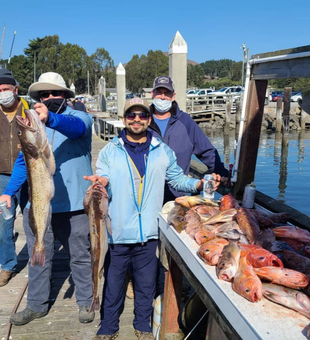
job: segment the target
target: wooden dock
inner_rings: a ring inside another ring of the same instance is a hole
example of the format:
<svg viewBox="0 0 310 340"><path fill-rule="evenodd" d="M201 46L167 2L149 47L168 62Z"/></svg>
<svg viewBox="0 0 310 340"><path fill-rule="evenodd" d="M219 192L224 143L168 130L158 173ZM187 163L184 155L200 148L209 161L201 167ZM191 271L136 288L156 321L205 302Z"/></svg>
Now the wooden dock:
<svg viewBox="0 0 310 340"><path fill-rule="evenodd" d="M91 323L87 324L81 324L78 320L78 307L76 303L74 292L74 285L70 274L69 259L64 250L58 242L55 243L55 252L53 260L52 283L50 298L51 304L51 308L48 315L43 318L34 320L28 324L23 326L12 326L10 337L6 337L10 316L16 303L28 280L28 257L25 237L22 225L22 217L20 214L15 221L15 230L18 235L16 243L16 250L18 257L18 274L5 286L0 288L0 340L60 340L91 340L97 332L100 321L100 313L96 312L95 320ZM119 340L132 340L137 339L134 333L132 324L133 320L133 300L126 298L123 312L120 319L120 331ZM99 152L106 142L93 135L92 152L92 157L93 169ZM23 310L26 306L27 290L26 290L17 311Z"/></svg>

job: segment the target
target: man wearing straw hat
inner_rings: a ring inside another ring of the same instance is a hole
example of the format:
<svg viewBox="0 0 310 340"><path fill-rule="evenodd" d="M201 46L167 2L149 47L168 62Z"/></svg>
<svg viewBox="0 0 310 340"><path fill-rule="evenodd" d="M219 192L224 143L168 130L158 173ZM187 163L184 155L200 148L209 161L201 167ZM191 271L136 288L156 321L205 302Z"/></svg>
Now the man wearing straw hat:
<svg viewBox="0 0 310 340"><path fill-rule="evenodd" d="M67 105L67 98L74 98L74 93L67 86L61 75L53 72L48 72L42 74L37 82L29 86L29 95L38 102L34 107L41 121L46 124L49 141L53 141L53 148L56 165L54 177L55 194L51 202L52 208L52 219L44 238L45 250L45 263L43 267L37 265L28 267L29 275L29 285L27 297L27 305L25 309L11 316L10 321L13 325L25 325L34 319L43 317L48 314L49 308L50 281L54 248L54 238L58 239L70 256L70 265L75 286L75 292L77 303L79 307L79 321L85 323L94 321L95 312L89 313L89 309L92 299L91 266L89 235L89 223L83 207L83 199L89 184L82 178L85 173L92 175L91 160L91 149L92 119L86 112L74 110ZM15 162L13 175L0 200L5 200L9 206L16 189L26 180L26 166L21 152ZM31 256L35 240L35 236L30 227L28 217L29 205L25 208L23 223L26 237L29 256Z"/></svg>

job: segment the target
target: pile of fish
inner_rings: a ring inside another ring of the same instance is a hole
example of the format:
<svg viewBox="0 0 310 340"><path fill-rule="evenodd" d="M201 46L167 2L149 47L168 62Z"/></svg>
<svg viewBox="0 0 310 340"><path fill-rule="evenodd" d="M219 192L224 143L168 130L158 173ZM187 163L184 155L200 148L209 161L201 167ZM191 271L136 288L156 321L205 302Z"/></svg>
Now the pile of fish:
<svg viewBox="0 0 310 340"><path fill-rule="evenodd" d="M274 302L296 311L310 319L310 290L309 286L310 270L310 232L292 225L288 224L289 215L285 213L267 213L241 207L236 199L229 193L216 202L208 200L200 196L184 196L176 198L174 202L168 202L163 208L163 213L168 213L167 223L176 229L179 233L184 231L200 245L197 254L207 265L216 266L216 273L219 279L230 282L234 291L251 302L257 302L264 297Z"/></svg>

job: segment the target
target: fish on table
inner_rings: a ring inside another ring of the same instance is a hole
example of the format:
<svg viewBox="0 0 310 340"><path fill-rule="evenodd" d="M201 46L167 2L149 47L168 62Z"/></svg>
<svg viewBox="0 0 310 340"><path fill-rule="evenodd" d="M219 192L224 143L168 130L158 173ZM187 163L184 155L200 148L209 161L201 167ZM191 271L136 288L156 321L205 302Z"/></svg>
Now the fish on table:
<svg viewBox="0 0 310 340"><path fill-rule="evenodd" d="M281 260L274 254L263 248L262 247L250 244L240 244L239 242L239 246L243 255L247 257L248 262L254 267L256 268L270 266L279 267L283 268L284 266Z"/></svg>
<svg viewBox="0 0 310 340"><path fill-rule="evenodd" d="M168 214L167 219L167 223L175 228L178 233L179 233L186 228L187 223L185 220L185 216L187 209L186 209L182 206L178 204L172 208Z"/></svg>
<svg viewBox="0 0 310 340"><path fill-rule="evenodd" d="M204 198L200 195L195 195L197 196L181 196L176 198L175 201L177 203L181 205L186 208L190 208L195 206L197 205L201 205L203 204L215 207L218 207L219 205L218 203L210 199Z"/></svg>
<svg viewBox="0 0 310 340"><path fill-rule="evenodd" d="M245 208L241 208L237 209L236 219L238 223L240 228L246 236L248 240L251 244L253 244L258 236L260 231L260 228L257 221L254 216L249 213Z"/></svg>
<svg viewBox="0 0 310 340"><path fill-rule="evenodd" d="M255 241L255 245L261 246L261 247L270 251L270 249L272 245L276 240L276 238L271 228L267 228L260 231Z"/></svg>
<svg viewBox="0 0 310 340"><path fill-rule="evenodd" d="M283 262L285 266L285 267L296 270L306 275L310 278L310 260L309 258L296 253L297 252L286 250L284 250L281 255L282 255Z"/></svg>
<svg viewBox="0 0 310 340"><path fill-rule="evenodd" d="M226 245L230 242L229 241L225 239L221 238L214 238L201 245L197 252L197 255L206 263L212 266L217 264L219 260L224 247Z"/></svg>
<svg viewBox="0 0 310 340"><path fill-rule="evenodd" d="M234 208L230 209L229 209L222 211L220 211L216 214L210 217L209 219L205 220L205 223L208 224L215 224L221 222L221 223L228 222L232 221L236 215L237 214L237 210Z"/></svg>
<svg viewBox="0 0 310 340"><path fill-rule="evenodd" d="M104 186L99 181L95 181L88 188L84 198L84 206L85 212L88 216L89 220L90 233L91 253L92 278L93 292L93 299L91 304L90 311L99 310L99 287L101 279L103 276L103 270L105 258L108 248L108 239L107 228L110 234L112 234L111 230L110 221L108 217L108 195Z"/></svg>
<svg viewBox="0 0 310 340"><path fill-rule="evenodd" d="M304 288L308 286L309 282L309 278L304 274L298 271L292 269L270 266L265 266L267 267L255 268L254 269L257 275L262 279L270 281L275 284L277 284L294 289Z"/></svg>
<svg viewBox="0 0 310 340"><path fill-rule="evenodd" d="M294 310L301 314L310 319L310 298L305 294L297 290L286 287L279 285L268 283L263 283L262 286L263 292L263 296L268 299L287 308Z"/></svg>
<svg viewBox="0 0 310 340"><path fill-rule="evenodd" d="M197 244L200 245L201 245L215 238L216 236L214 232L213 232L208 228L203 226L194 234L194 238Z"/></svg>
<svg viewBox="0 0 310 340"><path fill-rule="evenodd" d="M232 287L235 292L248 300L252 302L257 302L262 299L262 283L261 281L255 272L251 264L248 263L246 255L240 257L239 265L238 269L235 275L232 283Z"/></svg>
<svg viewBox="0 0 310 340"><path fill-rule="evenodd" d="M213 206L202 204L201 205L197 205L191 208L193 210L194 210L202 216L207 217L213 216L214 215L219 212L219 207L217 206Z"/></svg>
<svg viewBox="0 0 310 340"><path fill-rule="evenodd" d="M260 228L264 229L267 228L271 228L274 226L274 222L266 215L256 210L252 209L247 209L247 211L255 217L258 223Z"/></svg>
<svg viewBox="0 0 310 340"><path fill-rule="evenodd" d="M309 243L310 241L310 232L304 229L291 225L284 225L286 226L282 226L274 228L273 231L276 237L287 238L296 239L294 240L299 240L305 243Z"/></svg>
<svg viewBox="0 0 310 340"><path fill-rule="evenodd" d="M200 228L202 224L200 215L194 210L189 210L185 215L184 219L187 223L185 230L187 234L190 234L196 231Z"/></svg>
<svg viewBox="0 0 310 340"><path fill-rule="evenodd" d="M228 245L224 246L219 262L217 264L217 275L219 279L226 281L231 281L234 277L237 271L239 266L240 254L241 254L240 249L237 243L231 241Z"/></svg>
<svg viewBox="0 0 310 340"><path fill-rule="evenodd" d="M240 206L236 198L230 193L226 195L225 195L220 198L220 211L227 210L233 208L237 209L241 207Z"/></svg>
<svg viewBox="0 0 310 340"><path fill-rule="evenodd" d="M44 238L48 225L50 224L52 211L50 203L54 195L54 185L53 176L55 172L55 161L53 152L45 131L45 124L41 122L38 115L35 110L25 110L25 117L20 116L16 116L18 135L27 170L27 176L30 206L29 213L29 224L36 238L30 262L32 266L39 265L44 267L45 261L45 253Z"/></svg>

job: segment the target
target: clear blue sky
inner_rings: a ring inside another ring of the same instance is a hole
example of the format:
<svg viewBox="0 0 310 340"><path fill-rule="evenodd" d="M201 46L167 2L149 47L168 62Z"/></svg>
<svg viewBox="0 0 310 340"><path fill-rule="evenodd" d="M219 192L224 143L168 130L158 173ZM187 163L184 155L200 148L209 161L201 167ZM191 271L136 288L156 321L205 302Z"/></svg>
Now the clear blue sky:
<svg viewBox="0 0 310 340"><path fill-rule="evenodd" d="M60 36L60 42L77 44L85 49L89 56L99 47L106 48L115 64L128 62L134 54L142 55L151 50L167 51L175 34L178 30L188 44L188 58L199 63L213 59L217 60L225 58L237 61L242 60L242 43L250 50L250 55L306 45L310 45L310 0L280 1L260 0L256 1L248 0L202 0L198 1L180 0L151 1L145 0L122 1L88 0L90 1L73 0L24 0L6 1L2 0L0 7L0 44L5 23L6 28L1 58L5 60L9 57L14 34L17 31L11 55L20 55L28 45L30 40L56 34Z"/></svg>

